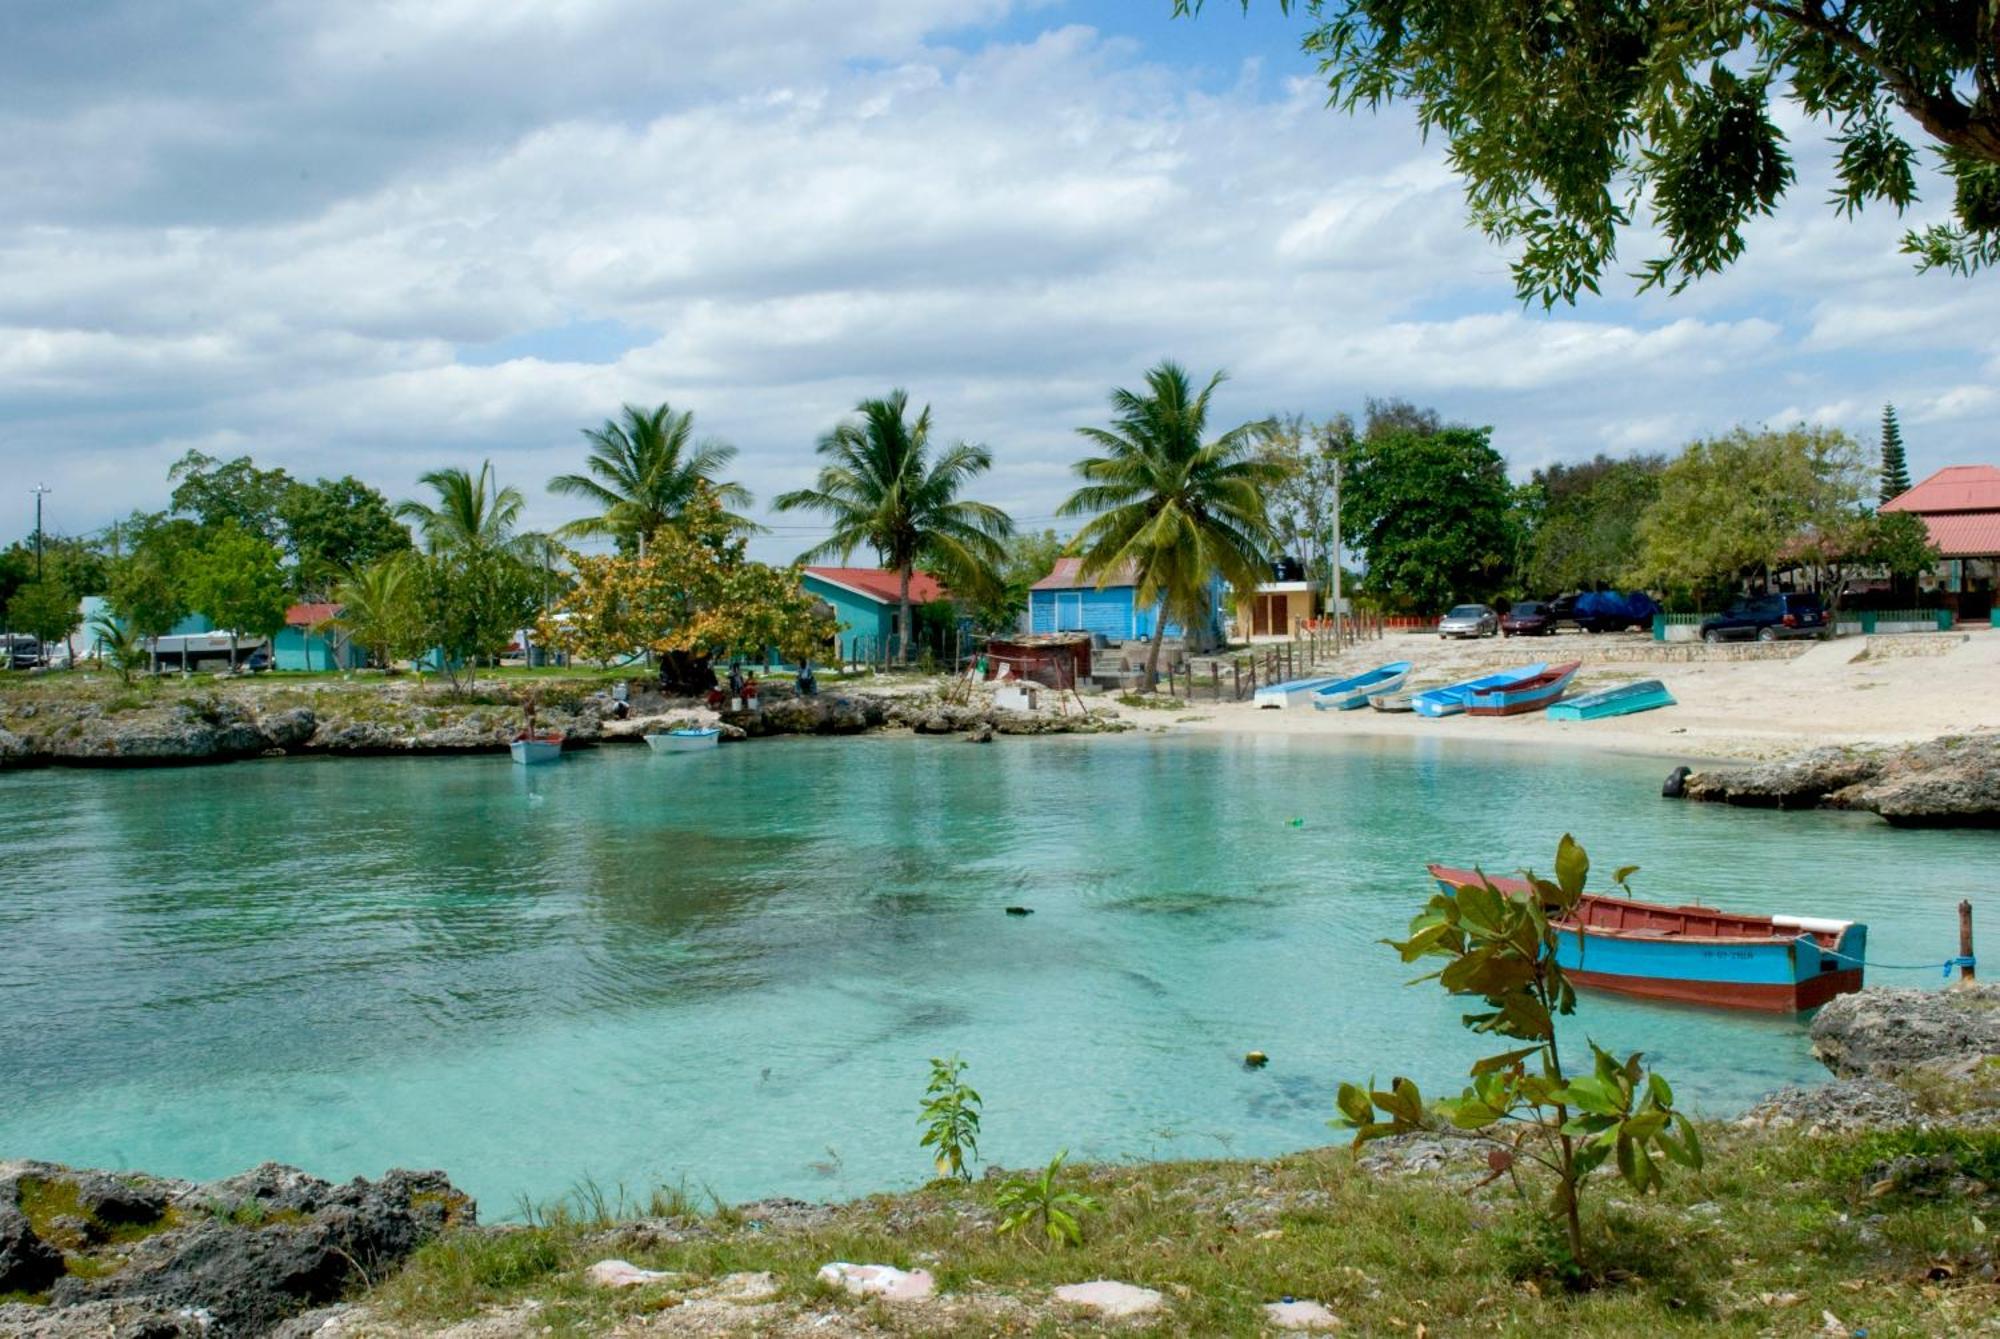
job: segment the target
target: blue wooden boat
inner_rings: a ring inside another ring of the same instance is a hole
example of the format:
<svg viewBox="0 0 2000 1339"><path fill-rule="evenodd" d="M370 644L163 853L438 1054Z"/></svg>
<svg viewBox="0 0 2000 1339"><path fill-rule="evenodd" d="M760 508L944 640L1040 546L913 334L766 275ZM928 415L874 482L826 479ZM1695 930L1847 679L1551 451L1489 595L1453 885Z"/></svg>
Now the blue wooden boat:
<svg viewBox="0 0 2000 1339"><path fill-rule="evenodd" d="M1313 706L1320 710L1352 710L1367 706L1371 696L1392 694L1400 689L1412 671L1412 662L1401 661L1382 665L1359 675L1331 682L1316 690L1311 697Z"/></svg>
<svg viewBox="0 0 2000 1339"><path fill-rule="evenodd" d="M1478 690L1502 687L1542 673L1547 669L1546 663L1534 663L1455 684L1418 693L1411 700L1414 710L1427 717L1441 717L1465 711L1470 694Z"/></svg>
<svg viewBox="0 0 2000 1339"><path fill-rule="evenodd" d="M1675 700L1660 680L1645 680L1601 690L1554 704L1547 711L1551 719L1572 720L1591 720L1632 714L1675 704Z"/></svg>
<svg viewBox="0 0 2000 1339"><path fill-rule="evenodd" d="M1322 675L1266 685L1256 689L1253 694L1253 704L1259 708L1283 708L1301 705L1317 690L1336 681L1334 676Z"/></svg>
<svg viewBox="0 0 2000 1339"><path fill-rule="evenodd" d="M1561 697L1582 665L1580 661L1553 666L1536 675L1502 686L1474 691L1467 697L1467 714L1481 716L1505 716L1523 714L1544 709Z"/></svg>
<svg viewBox="0 0 2000 1339"><path fill-rule="evenodd" d="M1855 922L1798 916L1737 914L1699 906L1670 906L1586 893L1569 916L1557 922L1558 962L1574 985L1647 998L1738 1009L1794 1013L1819 1007L1837 995L1862 989L1867 926ZM1448 895L1482 880L1478 871L1431 865L1430 874ZM1531 896L1530 886L1521 879L1493 878L1486 881L1508 896Z"/></svg>

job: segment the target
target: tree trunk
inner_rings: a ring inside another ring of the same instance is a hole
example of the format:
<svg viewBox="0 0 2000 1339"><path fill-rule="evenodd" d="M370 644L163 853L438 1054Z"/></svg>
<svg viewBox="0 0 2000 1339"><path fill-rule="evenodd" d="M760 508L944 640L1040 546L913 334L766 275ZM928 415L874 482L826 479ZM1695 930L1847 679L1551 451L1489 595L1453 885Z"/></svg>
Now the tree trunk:
<svg viewBox="0 0 2000 1339"><path fill-rule="evenodd" d="M912 627L912 607L910 597L910 587L913 564L905 563L899 567L900 597L899 620L899 631L902 645L900 659L906 666L909 662Z"/></svg>
<svg viewBox="0 0 2000 1339"><path fill-rule="evenodd" d="M1156 689L1158 678L1158 667L1164 635L1164 625L1166 621L1165 605L1163 601L1157 613L1148 654L1144 676L1143 692L1151 692Z"/></svg>

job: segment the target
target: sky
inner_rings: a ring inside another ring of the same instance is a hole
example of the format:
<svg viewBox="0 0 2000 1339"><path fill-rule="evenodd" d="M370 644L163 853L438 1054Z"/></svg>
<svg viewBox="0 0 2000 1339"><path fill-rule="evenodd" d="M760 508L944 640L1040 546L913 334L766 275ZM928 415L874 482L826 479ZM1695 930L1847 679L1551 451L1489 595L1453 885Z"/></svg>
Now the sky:
<svg viewBox="0 0 2000 1339"><path fill-rule="evenodd" d="M767 516L764 500L812 481L815 442L862 398L905 387L946 439L985 442L997 463L976 491L1034 529L1053 525L1081 448L1075 427L1105 421L1107 395L1165 357L1230 376L1215 402L1218 427L1276 412L1358 413L1366 397L1404 397L1492 431L1517 477L1554 461L1670 448L1741 423L1825 422L1873 442L1884 401L1898 405L1914 473L2000 457L2000 278L1917 275L1895 248L1903 227L1943 217L1941 186L1903 219L1882 208L1845 222L1828 207L1824 127L1788 122L1801 180L1732 271L1669 298L1610 275L1605 296L1547 313L1514 297L1507 256L1466 224L1461 189L1403 107L1354 118L1328 111L1296 18L1216 2L1195 22L1170 20L1170 0L270 0L68 0L0 7L0 539L28 533L41 482L50 533L83 533L166 500L168 466L190 448L315 477L353 474L402 499L425 470L486 460L528 496L527 524L550 528L576 513L542 485L583 463L582 431L632 403L692 409L698 433L739 447L733 472L771 524L758 556L787 560L826 533L809 515ZM1622 253L1628 270L1648 255L1641 236Z"/></svg>

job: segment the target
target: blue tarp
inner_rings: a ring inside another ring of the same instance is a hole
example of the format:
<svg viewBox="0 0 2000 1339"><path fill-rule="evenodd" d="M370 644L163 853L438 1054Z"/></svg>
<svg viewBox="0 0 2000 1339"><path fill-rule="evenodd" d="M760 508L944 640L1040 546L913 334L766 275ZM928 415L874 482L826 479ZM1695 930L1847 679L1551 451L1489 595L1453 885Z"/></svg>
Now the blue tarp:
<svg viewBox="0 0 2000 1339"><path fill-rule="evenodd" d="M1633 624L1647 624L1661 608L1652 598L1643 592L1622 593L1614 591L1582 593L1576 600L1574 612L1579 621L1588 620L1606 623Z"/></svg>

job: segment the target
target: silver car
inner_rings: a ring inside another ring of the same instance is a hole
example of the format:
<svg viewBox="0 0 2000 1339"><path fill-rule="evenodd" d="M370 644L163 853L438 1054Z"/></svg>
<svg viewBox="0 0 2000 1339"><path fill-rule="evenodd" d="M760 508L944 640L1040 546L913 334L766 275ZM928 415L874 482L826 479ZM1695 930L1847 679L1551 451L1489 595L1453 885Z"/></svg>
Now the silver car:
<svg viewBox="0 0 2000 1339"><path fill-rule="evenodd" d="M1494 636L1499 632L1499 616L1495 610L1485 604L1465 604L1453 608L1438 622L1437 631L1441 638L1458 637L1462 638Z"/></svg>

